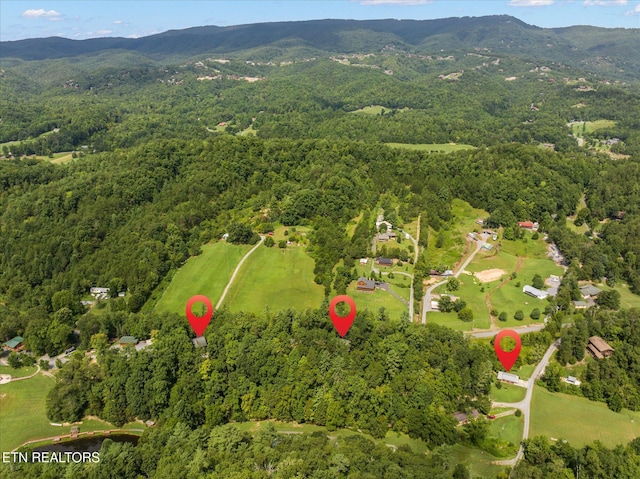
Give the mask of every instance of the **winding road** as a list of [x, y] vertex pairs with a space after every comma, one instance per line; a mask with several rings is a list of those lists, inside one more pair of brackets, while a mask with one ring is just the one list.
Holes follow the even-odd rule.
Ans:
[[[534, 370], [527, 384], [527, 391], [524, 399], [518, 402], [513, 403], [497, 402], [492, 402], [492, 407], [507, 407], [521, 410], [524, 416], [523, 441], [529, 437], [530, 422], [531, 416], [531, 410], [530, 405], [532, 397], [535, 380], [542, 375], [552, 355], [560, 345], [561, 340], [559, 338], [548, 348], [543, 357]], [[495, 464], [502, 465], [515, 466], [523, 456], [523, 447], [521, 444], [517, 454], [513, 459], [501, 461], [496, 461]]]

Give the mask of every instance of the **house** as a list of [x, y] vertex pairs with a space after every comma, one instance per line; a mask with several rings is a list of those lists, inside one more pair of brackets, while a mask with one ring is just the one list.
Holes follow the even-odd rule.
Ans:
[[4, 349], [9, 351], [18, 352], [22, 350], [24, 348], [23, 337], [19, 336], [17, 336], [3, 344]]
[[488, 243], [484, 243], [482, 246], [482, 249], [484, 249], [488, 251], [491, 251], [493, 249], [493, 245], [492, 245]]
[[587, 285], [580, 287], [580, 291], [584, 299], [588, 299], [588, 298], [597, 296], [601, 291], [600, 289], [592, 285]]
[[109, 292], [109, 288], [99, 287], [91, 287], [90, 290], [90, 294], [93, 295], [108, 294]]
[[535, 288], [534, 287], [529, 285], [525, 285], [523, 288], [523, 292], [528, 295], [534, 297], [538, 299], [545, 299], [549, 295], [547, 291], [545, 291]]
[[441, 273], [439, 271], [432, 269], [431, 269], [429, 273], [430, 276], [440, 276]]
[[498, 373], [498, 380], [509, 383], [515, 384], [519, 384], [520, 379], [518, 375], [513, 374], [501, 371], [499, 372]]
[[611, 357], [614, 351], [612, 347], [601, 338], [597, 336], [591, 336], [589, 340], [587, 347], [587, 351], [596, 359], [602, 359], [606, 357]]
[[439, 301], [435, 300], [431, 300], [430, 304], [431, 308], [431, 310], [435, 311], [439, 311]]
[[395, 239], [397, 238], [397, 234], [394, 232], [391, 231], [387, 233], [387, 234], [390, 240], [391, 239]]
[[383, 242], [388, 242], [389, 240], [389, 235], [385, 233], [382, 233], [378, 234], [378, 241]]
[[566, 379], [562, 379], [567, 383], [575, 386], [579, 386], [581, 385], [581, 381], [576, 378], [572, 376], [568, 376]]
[[452, 270], [446, 270], [440, 275], [446, 277], [453, 276], [454, 274]]
[[367, 292], [373, 292], [375, 289], [375, 281], [373, 280], [368, 279], [364, 277], [360, 277], [357, 281], [357, 289], [358, 291]]
[[207, 342], [205, 337], [204, 336], [200, 336], [193, 339], [192, 340], [192, 344], [193, 344], [195, 348], [202, 348], [207, 346]]
[[392, 225], [390, 222], [382, 220], [380, 216], [376, 222], [376, 230], [379, 230], [381, 225], [384, 224], [386, 225], [388, 231], [392, 230]]
[[387, 258], [378, 257], [376, 260], [376, 263], [381, 266], [392, 266], [393, 264], [393, 259]]
[[360, 261], [360, 265], [366, 265], [368, 262], [368, 258], [361, 258]]
[[534, 230], [534, 231], [538, 229], [539, 224], [536, 222], [526, 221], [524, 222], [518, 222], [518, 226], [523, 229]]
[[137, 338], [133, 336], [122, 336], [119, 341], [120, 346], [123, 347], [129, 345], [133, 345], [135, 346], [138, 342]]
[[583, 309], [587, 309], [590, 305], [590, 304], [584, 301], [573, 301], [573, 306], [574, 304], [575, 309], [579, 310]]
[[458, 421], [458, 425], [462, 425], [467, 423], [470, 419], [474, 419], [478, 417], [479, 417], [480, 414], [477, 409], [473, 409], [470, 413], [467, 414], [459, 411], [453, 413], [453, 417]]

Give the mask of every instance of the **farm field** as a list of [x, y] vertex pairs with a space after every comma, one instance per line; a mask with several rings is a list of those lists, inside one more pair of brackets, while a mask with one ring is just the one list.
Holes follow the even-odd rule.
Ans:
[[267, 306], [272, 310], [319, 308], [325, 295], [323, 287], [314, 283], [314, 276], [313, 272], [314, 264], [313, 259], [307, 255], [301, 247], [292, 246], [282, 250], [276, 246], [269, 248], [261, 245], [244, 263], [227, 295], [223, 304], [233, 311], [246, 311], [256, 313], [262, 313]]
[[239, 261], [253, 247], [249, 245], [238, 246], [221, 241], [215, 243], [204, 245], [199, 256], [190, 258], [176, 273], [171, 282], [156, 305], [155, 310], [159, 312], [175, 312], [183, 315], [186, 303], [190, 297], [199, 294], [207, 295], [215, 306]]
[[616, 413], [608, 409], [605, 403], [589, 401], [585, 398], [558, 393], [552, 393], [541, 387], [535, 386], [531, 406], [531, 431], [530, 436], [543, 435], [558, 439], [566, 439], [574, 447], [581, 447], [596, 440], [600, 441], [606, 446], [611, 448], [618, 444], [626, 443], [636, 437], [640, 436], [640, 412], [633, 412], [625, 409], [620, 413]]
[[447, 153], [455, 151], [471, 149], [477, 148], [471, 145], [463, 144], [450, 143], [442, 144], [421, 144], [399, 143], [392, 143], [383, 143], [386, 145], [395, 148], [403, 148], [421, 151], [436, 152], [443, 152]]

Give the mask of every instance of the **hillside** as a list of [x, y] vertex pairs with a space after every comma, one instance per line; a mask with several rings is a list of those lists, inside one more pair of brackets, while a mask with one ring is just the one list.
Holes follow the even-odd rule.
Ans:
[[232, 54], [241, 58], [244, 52], [251, 51], [254, 60], [271, 61], [291, 59], [291, 53], [300, 54], [375, 52], [388, 48], [415, 53], [430, 53], [440, 49], [469, 51], [480, 50], [520, 55], [550, 62], [560, 62], [590, 71], [610, 74], [629, 79], [636, 78], [640, 72], [640, 56], [638, 46], [638, 30], [610, 29], [583, 26], [559, 29], [545, 29], [527, 24], [511, 16], [496, 16], [451, 18], [419, 21], [409, 20], [323, 20], [253, 24], [224, 27], [206, 26], [170, 31], [137, 39], [115, 38], [102, 38], [77, 41], [57, 37], [4, 42], [0, 44], [0, 59], [17, 58], [25, 60], [38, 60], [73, 57], [108, 51], [132, 51], [156, 60], [178, 61], [206, 54]]

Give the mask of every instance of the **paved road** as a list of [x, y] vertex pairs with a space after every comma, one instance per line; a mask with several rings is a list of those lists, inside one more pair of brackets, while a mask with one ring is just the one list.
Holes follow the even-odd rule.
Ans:
[[[485, 243], [489, 236], [483, 233], [479, 235], [482, 239], [475, 242], [476, 246], [475, 250], [472, 252], [454, 274], [453, 277], [458, 278], [470, 263]], [[430, 286], [427, 290], [423, 299], [422, 318], [422, 323], [426, 325], [426, 313], [430, 310], [431, 306], [432, 293], [435, 288], [446, 283], [449, 278], [448, 278]]]
[[[531, 333], [532, 332], [537, 332], [543, 329], [546, 324], [534, 324], [523, 326], [504, 328], [501, 329], [510, 329], [515, 331], [519, 334]], [[499, 328], [497, 329], [484, 331], [474, 332], [468, 331], [464, 331], [465, 335], [467, 335], [476, 338], [486, 338], [493, 337], [498, 334], [502, 330]]]
[[[531, 414], [530, 406], [535, 380], [542, 375], [552, 355], [559, 345], [562, 340], [558, 339], [548, 348], [543, 357], [534, 370], [528, 382], [526, 395], [524, 399], [518, 402], [513, 403], [495, 402], [491, 403], [493, 407], [507, 407], [521, 409], [525, 419], [522, 440], [528, 439], [530, 424]], [[523, 447], [521, 445], [515, 458], [508, 460], [495, 462], [495, 464], [513, 466], [515, 466], [523, 456]]]
[[225, 298], [225, 297], [233, 282], [242, 265], [249, 256], [261, 245], [265, 238], [265, 237], [261, 235], [260, 240], [240, 261], [236, 267], [222, 294], [220, 298], [215, 307], [216, 310], [220, 308]]

